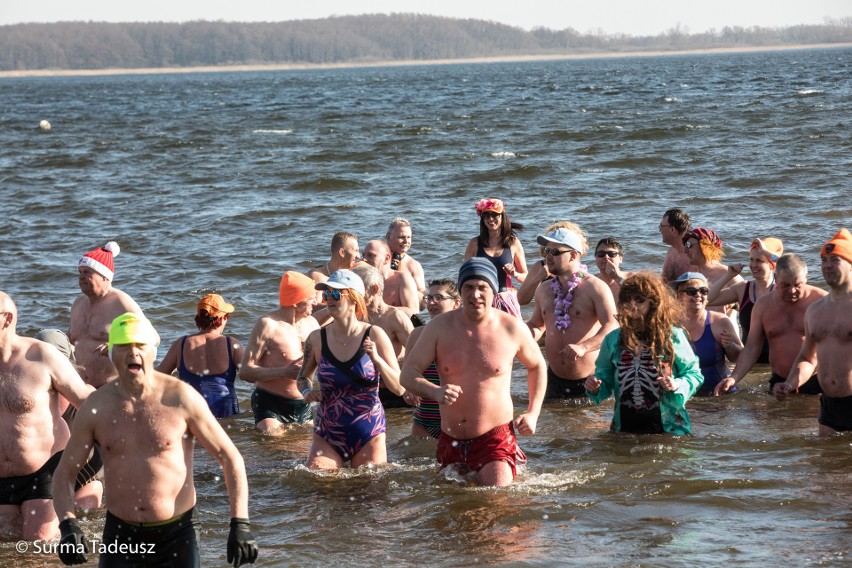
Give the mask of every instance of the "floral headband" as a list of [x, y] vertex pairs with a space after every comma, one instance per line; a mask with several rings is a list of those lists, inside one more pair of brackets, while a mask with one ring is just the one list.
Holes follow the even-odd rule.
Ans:
[[478, 216], [480, 216], [486, 212], [493, 212], [501, 215], [504, 211], [504, 203], [499, 199], [483, 199], [476, 203], [475, 204], [475, 208]]

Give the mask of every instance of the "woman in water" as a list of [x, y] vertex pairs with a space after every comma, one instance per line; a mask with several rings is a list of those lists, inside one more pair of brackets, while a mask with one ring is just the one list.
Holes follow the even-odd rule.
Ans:
[[[774, 278], [775, 262], [783, 253], [783, 245], [781, 240], [769, 237], [765, 239], [755, 239], [750, 247], [749, 262], [749, 267], [754, 279], [750, 281], [743, 280], [725, 288], [731, 280], [742, 272], [743, 264], [736, 264], [728, 266], [726, 275], [709, 286], [708, 306], [728, 305], [739, 302], [739, 322], [742, 329], [742, 343], [746, 344], [751, 322], [751, 315], [754, 305], [758, 299], [769, 294], [774, 288]], [[769, 349], [768, 340], [764, 339], [762, 350], [757, 362], [764, 364], [769, 364]]]
[[527, 273], [525, 253], [516, 233], [524, 229], [521, 224], [511, 222], [502, 201], [498, 199], [482, 199], [474, 205], [479, 219], [480, 235], [471, 239], [465, 252], [464, 260], [474, 257], [482, 257], [490, 261], [497, 268], [498, 276], [499, 290], [492, 306], [522, 319], [517, 292], [512, 285], [513, 276], [518, 282], [523, 283]]
[[193, 386], [203, 396], [214, 415], [218, 418], [228, 417], [240, 412], [234, 383], [237, 373], [237, 364], [242, 360], [243, 348], [237, 341], [223, 335], [223, 331], [231, 314], [234, 310], [234, 306], [227, 303], [219, 294], [208, 294], [198, 302], [195, 323], [199, 331], [195, 334], [184, 336], [173, 343], [157, 370], [169, 375], [177, 368], [179, 378]]
[[[706, 278], [709, 285], [726, 276], [728, 267], [720, 261], [724, 257], [723, 240], [712, 230], [698, 227], [686, 232], [682, 238], [685, 250], [691, 264], [698, 268], [698, 272], [702, 273]], [[732, 316], [734, 305], [721, 306], [712, 310], [725, 313]], [[731, 281], [735, 284], [743, 281], [741, 276], [735, 275]]]
[[[430, 281], [426, 302], [427, 310], [432, 318], [439, 314], [451, 311], [460, 307], [461, 303], [460, 296], [456, 284], [453, 280], [444, 278]], [[411, 435], [424, 438], [438, 438], [441, 431], [440, 411], [438, 402], [426, 399], [419, 399], [414, 412]], [[424, 378], [436, 385], [441, 385], [436, 365], [433, 361], [423, 373]], [[419, 326], [411, 332], [406, 347], [406, 352], [412, 350], [424, 328]], [[417, 397], [408, 393], [405, 395], [413, 398], [410, 402], [417, 403]]]
[[[381, 464], [387, 461], [385, 439], [386, 425], [385, 414], [379, 398], [379, 388], [381, 382], [397, 395], [403, 395], [404, 391], [399, 382], [399, 368], [390, 339], [381, 328], [365, 323], [367, 312], [364, 299], [365, 288], [362, 280], [352, 271], [343, 269], [333, 273], [327, 281], [316, 284], [315, 288], [321, 291], [332, 321], [329, 325], [311, 333], [306, 343], [303, 367], [297, 379], [297, 384], [307, 403], [318, 402], [313, 438], [307, 461], [309, 469], [336, 469], [351, 461], [352, 468], [367, 464]], [[320, 390], [312, 390], [311, 378], [315, 373]]]
[[677, 298], [683, 309], [679, 323], [686, 330], [693, 349], [698, 358], [704, 380], [697, 394], [706, 396], [711, 395], [717, 384], [730, 375], [730, 370], [725, 363], [725, 359], [735, 362], [743, 347], [732, 321], [725, 315], [707, 310], [707, 301], [709, 290], [707, 279], [703, 274], [696, 272], [686, 272], [671, 283], [675, 287]]
[[617, 432], [691, 434], [691, 426], [685, 404], [701, 384], [702, 378], [697, 359], [691, 349], [686, 334], [677, 323], [680, 307], [660, 277], [649, 273], [638, 273], [625, 279], [619, 291], [617, 318], [621, 327], [610, 332], [603, 341], [597, 361], [595, 375], [585, 381], [587, 395], [597, 404], [614, 394], [616, 399], [612, 430]]

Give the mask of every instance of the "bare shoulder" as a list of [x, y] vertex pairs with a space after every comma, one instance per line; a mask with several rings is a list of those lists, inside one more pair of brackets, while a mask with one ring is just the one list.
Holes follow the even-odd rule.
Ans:
[[600, 278], [596, 277], [585, 277], [578, 286], [579, 290], [584, 292], [603, 297], [603, 296], [612, 294], [611, 290], [607, 284]]
[[120, 305], [128, 311], [141, 313], [141, 310], [136, 302], [126, 293], [116, 288], [111, 288], [110, 293], [112, 301]]

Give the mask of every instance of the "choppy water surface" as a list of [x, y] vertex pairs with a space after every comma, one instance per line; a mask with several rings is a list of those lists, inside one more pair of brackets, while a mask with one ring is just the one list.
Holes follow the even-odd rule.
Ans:
[[[423, 263], [428, 278], [454, 275], [477, 223], [472, 203], [485, 195], [504, 198], [511, 218], [526, 225], [524, 243], [529, 257], [536, 257], [534, 236], [554, 219], [571, 219], [585, 228], [591, 241], [613, 234], [625, 244], [627, 269], [660, 266], [664, 252], [656, 227], [665, 208], [686, 207], [698, 225], [715, 229], [726, 242], [729, 262], [744, 261], [754, 235], [777, 235], [812, 266], [811, 281], [819, 286], [818, 247], [852, 219], [848, 185], [852, 154], [849, 125], [852, 96], [850, 49], [753, 54], [249, 73], [0, 79], [0, 196], [2, 205], [0, 287], [17, 301], [20, 333], [31, 334], [41, 327], [65, 327], [76, 289], [75, 266], [80, 254], [114, 238], [122, 247], [114, 283], [139, 301], [167, 344], [191, 329], [195, 303], [204, 292], [217, 291], [238, 307], [227, 331], [246, 342], [254, 320], [276, 306], [279, 275], [326, 261], [332, 232], [348, 229], [366, 240], [383, 237], [390, 218], [403, 214], [415, 225], [412, 254]], [[546, 404], [535, 436], [521, 440], [530, 465], [511, 490], [487, 490], [435, 471], [432, 444], [407, 438], [411, 417], [404, 411], [389, 412], [389, 465], [375, 470], [316, 476], [302, 467], [311, 431], [297, 426], [281, 440], [256, 435], [249, 412], [225, 423], [246, 458], [251, 487], [251, 511], [261, 551], [258, 565], [629, 565], [847, 565], [850, 533], [850, 437], [816, 439], [817, 399], [803, 398], [778, 402], [764, 393], [767, 369], [757, 369], [744, 392], [721, 399], [694, 399], [689, 405], [695, 435], [687, 438], [608, 435], [611, 405]], [[196, 465], [204, 565], [223, 565], [228, 513], [219, 465], [199, 451]], [[41, 566], [47, 559], [17, 554], [11, 545], [1, 545], [0, 558], [20, 566]], [[525, 378], [519, 370], [514, 387], [516, 406], [525, 407]], [[99, 536], [103, 514], [98, 512], [83, 525]], [[38, 133], [42, 118], [54, 124], [51, 134]], [[250, 389], [243, 382], [239, 388], [245, 410]]]

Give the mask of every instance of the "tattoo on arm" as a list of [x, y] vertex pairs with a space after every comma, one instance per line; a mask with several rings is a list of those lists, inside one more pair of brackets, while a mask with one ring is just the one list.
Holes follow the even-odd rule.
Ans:
[[304, 349], [302, 367], [296, 379], [297, 387], [300, 392], [312, 388], [312, 381], [310, 377], [305, 375], [312, 375], [316, 366], [313, 355], [310, 341], [306, 341]]

